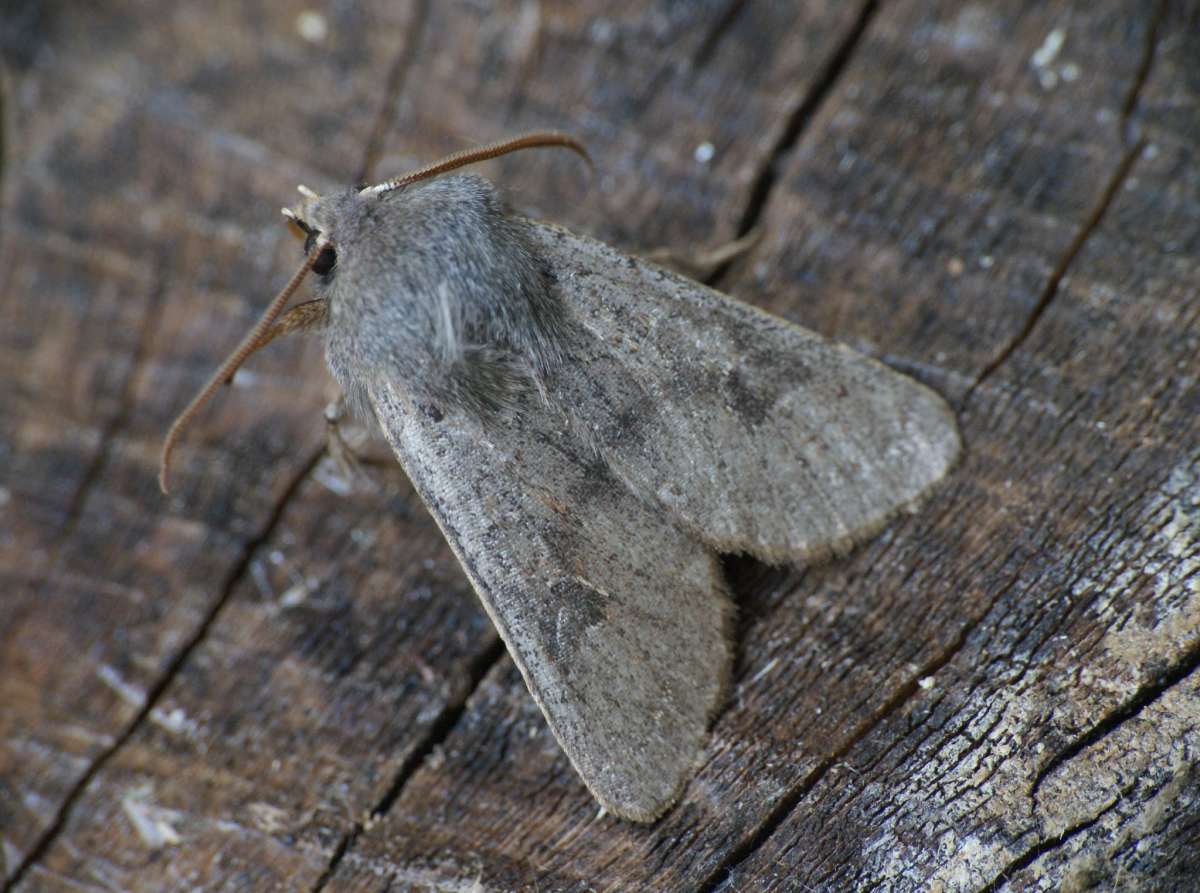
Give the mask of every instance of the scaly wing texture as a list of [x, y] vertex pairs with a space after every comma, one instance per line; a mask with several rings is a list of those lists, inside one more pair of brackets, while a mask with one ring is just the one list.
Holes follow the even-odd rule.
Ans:
[[383, 431], [462, 564], [565, 752], [600, 803], [612, 813], [635, 820], [650, 821], [671, 804], [694, 769], [706, 737], [708, 721], [721, 700], [729, 671], [728, 602], [715, 558], [706, 546], [674, 525], [662, 510], [642, 504], [564, 424], [562, 418], [535, 393], [529, 393], [518, 422], [494, 420], [485, 429], [464, 413], [442, 414], [437, 407], [416, 405], [401, 387], [386, 382], [368, 385], [369, 397]]
[[603, 244], [549, 225], [533, 224], [535, 242], [552, 267], [577, 328], [570, 347], [571, 362], [551, 383], [551, 396], [573, 416], [578, 433], [591, 438], [616, 475], [647, 502], [660, 504], [688, 529], [719, 551], [750, 553], [770, 561], [815, 560], [846, 549], [878, 530], [897, 511], [916, 504], [951, 467], [961, 448], [954, 417], [942, 399], [930, 389], [850, 349], [655, 266], [621, 254]]

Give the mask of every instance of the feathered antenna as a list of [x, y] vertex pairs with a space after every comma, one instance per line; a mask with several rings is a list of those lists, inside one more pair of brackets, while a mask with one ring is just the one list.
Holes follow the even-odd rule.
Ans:
[[159, 483], [163, 494], [169, 493], [168, 480], [171, 456], [174, 448], [183, 431], [199, 411], [222, 385], [229, 381], [243, 362], [259, 347], [263, 337], [314, 264], [321, 253], [329, 244], [328, 240], [319, 236], [304, 262], [287, 284], [273, 300], [258, 321], [234, 351], [230, 353], [215, 373], [172, 424], [165, 438], [160, 459]]
[[436, 162], [409, 173], [360, 190], [360, 195], [380, 195], [467, 165], [501, 156], [522, 149], [541, 147], [562, 147], [574, 151], [592, 166], [592, 161], [584, 145], [569, 135], [557, 132], [537, 132], [454, 153]]

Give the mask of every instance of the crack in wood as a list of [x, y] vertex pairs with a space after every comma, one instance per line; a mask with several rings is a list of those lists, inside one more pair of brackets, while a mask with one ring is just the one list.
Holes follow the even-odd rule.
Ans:
[[365, 184], [374, 180], [375, 169], [383, 150], [384, 143], [396, 116], [395, 108], [417, 58], [420, 46], [423, 41], [430, 15], [430, 0], [415, 0], [412, 21], [409, 28], [409, 37], [395, 59], [386, 77], [384, 98], [368, 139], [363, 161], [356, 178], [356, 183]]
[[86, 789], [112, 759], [138, 731], [154, 711], [187, 662], [205, 640], [238, 585], [249, 571], [254, 555], [274, 534], [291, 500], [314, 469], [324, 452], [323, 446], [311, 454], [289, 481], [260, 532], [247, 542], [216, 598], [193, 633], [167, 665], [163, 674], [149, 689], [143, 704], [126, 729], [97, 757], [65, 796], [54, 818], [3, 887], [0, 893], [11, 893], [28, 873], [44, 856], [63, 830]]
[[962, 650], [973, 631], [978, 627], [990, 609], [977, 620], [966, 624], [946, 651], [925, 665], [903, 685], [867, 720], [863, 723], [835, 750], [815, 767], [796, 788], [777, 802], [757, 830], [747, 841], [731, 849], [728, 855], [697, 889], [704, 893], [714, 893], [732, 880], [738, 867], [754, 854], [786, 820], [803, 799], [825, 776], [840, 761], [882, 722], [901, 709], [921, 691], [920, 680], [933, 675], [946, 665]]
[[667, 84], [673, 78], [677, 76], [680, 65], [669, 60], [654, 72], [643, 90], [629, 103], [629, 114], [632, 120], [640, 120], [645, 118], [647, 112]]
[[967, 390], [959, 404], [960, 413], [969, 404], [979, 387], [1026, 342], [1047, 310], [1058, 296], [1062, 282], [1071, 266], [1091, 236], [1097, 229], [1117, 194], [1128, 178], [1145, 145], [1145, 140], [1140, 140], [1123, 155], [1094, 208], [1077, 233], [1051, 274], [1037, 301], [1021, 328], [982, 370]]
[[150, 354], [155, 334], [161, 329], [161, 321], [164, 311], [167, 275], [160, 269], [156, 275], [146, 310], [143, 316], [129, 371], [122, 386], [117, 409], [101, 430], [100, 441], [77, 486], [68, 503], [63, 522], [47, 564], [49, 574], [54, 574], [62, 552], [77, 530], [87, 499], [111, 457], [113, 444], [121, 431], [126, 427], [134, 408], [137, 387]]
[[[878, 8], [878, 0], [864, 0], [853, 24], [824, 65], [812, 86], [790, 114], [780, 135], [752, 180], [748, 198], [735, 233], [735, 239], [744, 237], [760, 222], [779, 176], [779, 169], [784, 159], [796, 145], [846, 69]], [[703, 279], [706, 284], [718, 288], [734, 262], [732, 258]]]
[[1004, 602], [1006, 594], [1016, 586], [1029, 562], [1028, 556], [1006, 585], [1001, 588], [977, 618], [968, 621], [943, 653], [925, 664], [840, 746], [816, 766], [796, 787], [772, 808], [756, 832], [740, 845], [732, 848], [727, 856], [708, 876], [698, 889], [704, 893], [715, 893], [732, 881], [738, 867], [760, 849], [809, 793], [837, 763], [841, 761], [881, 723], [900, 710], [921, 691], [920, 680], [934, 675], [952, 661], [965, 647], [970, 638], [996, 608]]
[[[399, 798], [409, 781], [437, 746], [443, 743], [457, 726], [467, 707], [467, 702], [478, 689], [487, 675], [507, 654], [503, 642], [496, 636], [493, 642], [469, 664], [468, 682], [460, 696], [446, 705], [431, 724], [428, 733], [413, 749], [397, 771], [388, 789], [370, 813], [371, 821], [384, 817]], [[365, 828], [364, 822], [356, 821], [350, 830], [343, 835], [335, 849], [326, 868], [312, 887], [311, 893], [321, 893], [332, 878], [345, 856], [351, 849]]]
[[1011, 876], [1027, 868], [1043, 856], [1065, 846], [1076, 837], [1086, 832], [1097, 824], [1109, 813], [1118, 807], [1135, 786], [1131, 784], [1119, 792], [1113, 802], [1091, 818], [1077, 824], [1050, 838], [1041, 841], [1011, 861], [986, 885], [980, 889], [977, 893], [995, 893], [1010, 880]]
[[747, 5], [747, 0], [730, 0], [723, 11], [705, 36], [691, 61], [691, 69], [698, 69], [707, 65], [723, 38], [728, 33]]
[[1116, 708], [1090, 729], [1051, 757], [1035, 776], [1030, 792], [1030, 798], [1036, 810], [1041, 786], [1054, 771], [1115, 731], [1150, 707], [1172, 688], [1184, 681], [1200, 668], [1200, 639], [1187, 649], [1179, 660], [1170, 665], [1152, 681], [1140, 687], [1129, 700]]
[[1130, 87], [1122, 104], [1118, 124], [1122, 142], [1130, 147], [1122, 157], [1095, 207], [1051, 274], [1033, 309], [1021, 329], [980, 372], [961, 400], [959, 409], [966, 406], [979, 386], [1013, 355], [1029, 337], [1045, 312], [1056, 298], [1067, 271], [1103, 218], [1119, 190], [1127, 180], [1146, 143], [1144, 136], [1134, 141], [1132, 137], [1132, 118], [1152, 68], [1159, 42], [1159, 31], [1167, 13], [1167, 0], [1159, 0], [1149, 27], [1142, 57]]

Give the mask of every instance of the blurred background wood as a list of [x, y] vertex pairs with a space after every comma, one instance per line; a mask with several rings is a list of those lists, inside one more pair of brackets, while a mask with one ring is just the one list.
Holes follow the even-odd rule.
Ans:
[[[1195, 0], [1050, 2], [590, 2], [383, 0], [78, 4], [8, 0], [0, 24], [4, 64], [0, 332], [0, 867], [6, 890], [848, 890], [1187, 889], [1200, 869], [1200, 303], [1200, 6]], [[331, 393], [317, 343], [280, 343], [256, 358], [182, 445], [170, 500], [155, 487], [157, 448], [168, 423], [299, 261], [276, 212], [300, 182], [318, 189], [393, 174], [466, 145], [545, 126], [574, 132], [599, 161], [591, 179], [570, 156], [515, 156], [485, 168], [519, 207], [633, 250], [700, 251], [762, 225], [756, 249], [714, 277], [718, 287], [877, 356], [942, 391], [959, 410], [969, 456], [933, 502], [846, 560], [807, 571], [728, 562], [740, 613], [738, 673], [698, 775], [679, 806], [650, 828], [603, 818], [554, 743], [452, 557], [398, 469], [375, 468], [351, 485], [323, 458], [321, 408]]]

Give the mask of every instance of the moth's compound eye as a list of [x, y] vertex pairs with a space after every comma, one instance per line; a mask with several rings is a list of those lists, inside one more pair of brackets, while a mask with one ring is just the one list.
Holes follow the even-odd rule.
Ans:
[[[312, 271], [319, 275], [327, 275], [336, 264], [337, 258], [336, 249], [331, 245], [326, 245], [319, 254], [312, 267]], [[305, 240], [304, 251], [306, 256], [311, 253], [318, 234], [316, 230], [307, 230], [308, 234]]]
[[337, 254], [335, 249], [331, 246], [327, 245], [322, 249], [312, 267], [313, 272], [319, 275], [326, 275], [333, 269], [337, 261]]

